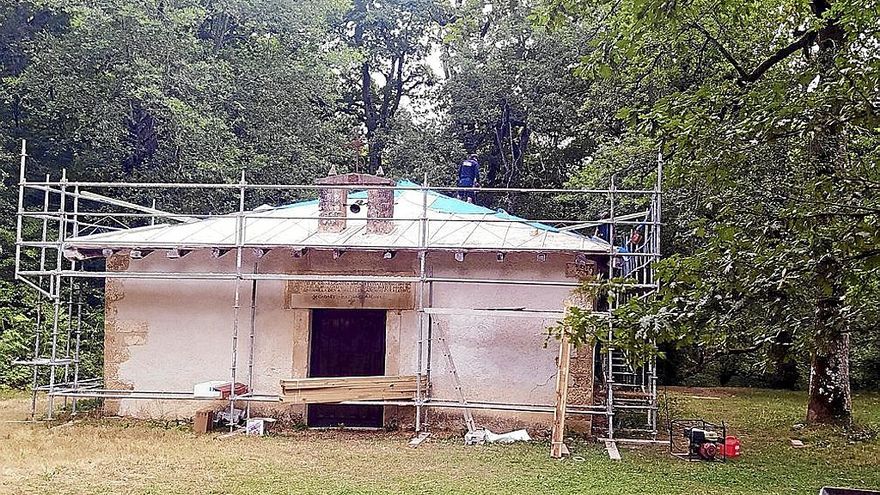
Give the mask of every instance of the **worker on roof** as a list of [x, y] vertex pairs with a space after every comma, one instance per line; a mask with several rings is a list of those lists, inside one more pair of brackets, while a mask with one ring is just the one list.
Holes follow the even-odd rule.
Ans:
[[607, 220], [609, 216], [608, 212], [602, 212], [600, 215], [600, 222], [596, 228], [594, 233], [594, 237], [597, 237], [607, 242], [611, 242], [611, 223]]
[[[457, 187], [479, 188], [479, 165], [476, 154], [471, 154], [459, 165]], [[457, 198], [471, 203], [475, 203], [475, 191], [457, 191]]]

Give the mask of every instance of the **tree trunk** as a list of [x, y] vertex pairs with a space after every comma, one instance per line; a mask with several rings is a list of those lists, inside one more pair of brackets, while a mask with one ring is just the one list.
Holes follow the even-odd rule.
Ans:
[[[851, 419], [851, 397], [849, 363], [849, 335], [847, 322], [843, 312], [845, 289], [842, 279], [843, 267], [834, 250], [835, 240], [823, 232], [823, 222], [834, 222], [830, 217], [817, 216], [818, 223], [813, 230], [819, 238], [815, 240], [814, 259], [818, 260], [814, 274], [819, 295], [817, 301], [811, 367], [807, 421], [813, 423], [827, 423], [848, 424]], [[832, 201], [830, 189], [822, 186], [826, 183], [834, 183], [837, 167], [847, 162], [846, 136], [837, 116], [839, 105], [834, 105], [819, 127], [810, 143], [810, 153], [815, 161], [817, 180], [816, 195], [819, 202]], [[845, 42], [845, 31], [832, 19], [827, 26], [819, 32], [817, 39], [818, 49], [817, 64], [823, 81], [832, 78], [835, 70], [835, 56]], [[813, 13], [820, 19], [831, 7], [831, 0], [812, 0]]]
[[816, 259], [819, 260], [815, 269], [815, 280], [819, 296], [816, 304], [810, 379], [807, 421], [814, 423], [849, 423], [851, 416], [851, 399], [849, 361], [850, 353], [848, 323], [843, 311], [844, 297], [846, 292], [842, 278], [843, 269], [833, 250], [833, 240], [826, 238], [817, 241]]
[[[814, 259], [818, 260], [814, 272], [816, 289], [818, 293], [815, 312], [815, 327], [813, 331], [813, 340], [807, 421], [815, 423], [848, 423], [851, 418], [851, 398], [849, 364], [849, 331], [847, 319], [843, 312], [846, 289], [843, 282], [844, 268], [834, 249], [835, 239], [823, 231], [823, 222], [831, 222], [835, 220], [821, 217], [813, 229], [818, 238], [814, 239]], [[819, 181], [817, 200], [827, 201], [832, 199], [821, 183], [834, 180], [836, 164], [845, 163], [847, 154], [845, 137], [839, 126], [826, 124], [811, 143], [812, 153], [818, 167], [817, 174]]]
[[851, 399], [849, 365], [849, 334], [843, 332], [827, 338], [822, 350], [814, 351], [811, 360], [811, 373], [809, 391], [809, 401], [807, 413], [807, 421], [811, 423], [842, 424], [848, 424], [851, 420], [851, 414], [852, 410]]
[[811, 357], [811, 367], [807, 421], [811, 423], [823, 423], [848, 424], [851, 418], [851, 398], [849, 364], [849, 336], [845, 318], [842, 313], [843, 297], [846, 291], [841, 281], [841, 268], [832, 251], [832, 240], [824, 239], [817, 244], [820, 255], [815, 272], [821, 294], [817, 301], [814, 340], [814, 346]]
[[384, 144], [381, 139], [373, 137], [375, 138], [370, 139], [368, 153], [368, 168], [367, 173], [374, 175], [382, 164], [382, 155]]

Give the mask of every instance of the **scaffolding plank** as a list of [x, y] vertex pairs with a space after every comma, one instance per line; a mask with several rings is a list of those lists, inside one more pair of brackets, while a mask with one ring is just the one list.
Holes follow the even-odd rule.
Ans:
[[427, 432], [421, 432], [418, 436], [411, 439], [408, 444], [410, 448], [416, 448], [427, 439], [431, 434]]
[[364, 386], [391, 385], [400, 384], [405, 385], [410, 383], [415, 387], [416, 375], [410, 376], [365, 376], [343, 377], [324, 377], [308, 378], [286, 379], [281, 380], [282, 388], [286, 390], [298, 390], [314, 388], [339, 387], [348, 386]]

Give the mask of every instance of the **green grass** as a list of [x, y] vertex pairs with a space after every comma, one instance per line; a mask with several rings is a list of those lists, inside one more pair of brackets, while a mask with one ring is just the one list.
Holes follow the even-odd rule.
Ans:
[[[92, 420], [50, 429], [44, 424], [0, 423], [0, 493], [193, 493], [198, 494], [259, 493], [503, 493], [670, 494], [718, 493], [737, 494], [815, 494], [822, 485], [880, 487], [880, 442], [870, 433], [880, 427], [880, 394], [860, 394], [855, 397], [856, 418], [861, 427], [855, 435], [833, 428], [793, 428], [801, 421], [806, 397], [802, 393], [733, 389], [678, 389], [670, 394], [674, 416], [701, 416], [711, 420], [725, 419], [743, 442], [743, 457], [728, 463], [689, 463], [672, 458], [661, 448], [622, 448], [622, 462], [611, 462], [598, 444], [573, 444], [573, 457], [559, 462], [548, 458], [548, 444], [541, 442], [503, 446], [465, 447], [458, 439], [440, 440], [433, 438], [417, 449], [406, 448], [407, 434], [397, 433], [303, 432], [284, 437], [218, 439], [216, 435], [197, 436], [182, 428], [162, 428], [124, 420]], [[24, 419], [29, 401], [26, 394], [0, 394], [0, 421]], [[809, 447], [793, 450], [788, 439], [801, 438]], [[705, 395], [722, 396], [721, 401], [688, 397]]]

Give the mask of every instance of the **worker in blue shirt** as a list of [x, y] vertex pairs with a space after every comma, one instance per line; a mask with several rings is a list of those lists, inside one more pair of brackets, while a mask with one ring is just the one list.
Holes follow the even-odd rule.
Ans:
[[[459, 165], [457, 187], [479, 188], [479, 164], [476, 155], [472, 154]], [[475, 191], [471, 190], [469, 191], [458, 191], [456, 196], [460, 199], [471, 203], [475, 203]]]

